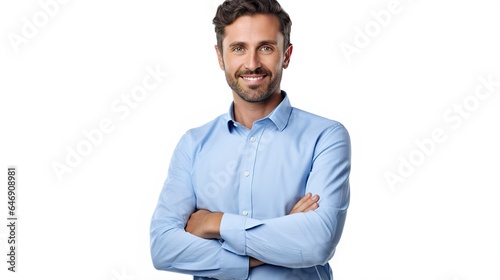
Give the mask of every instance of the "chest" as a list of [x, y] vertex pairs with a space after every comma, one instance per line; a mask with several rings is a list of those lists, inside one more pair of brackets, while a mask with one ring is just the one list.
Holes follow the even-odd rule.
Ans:
[[192, 176], [193, 187], [196, 194], [197, 208], [246, 215], [257, 218], [271, 218], [288, 214], [292, 207], [305, 193], [305, 189], [312, 162], [314, 144], [297, 137], [287, 137], [287, 135], [274, 132], [250, 133], [244, 137], [234, 137], [225, 141], [219, 141], [207, 142], [198, 152], [193, 165]]

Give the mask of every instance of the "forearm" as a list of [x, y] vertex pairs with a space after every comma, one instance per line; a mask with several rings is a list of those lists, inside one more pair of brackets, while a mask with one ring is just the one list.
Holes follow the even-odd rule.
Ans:
[[[222, 223], [222, 237], [225, 241], [222, 247], [238, 254], [244, 254], [270, 264], [292, 268], [310, 267], [316, 265], [324, 265], [333, 255], [341, 234], [345, 220], [346, 211], [339, 209], [328, 209], [320, 207], [325, 212], [313, 211], [306, 213], [302, 213], [261, 221], [251, 220], [259, 225], [249, 228], [239, 228], [238, 224], [242, 221], [240, 216], [225, 214]], [[248, 224], [248, 220], [243, 222]]]
[[304, 213], [300, 213], [264, 220], [258, 220], [232, 214], [224, 214], [221, 224], [221, 236], [224, 240], [223, 248], [240, 255], [246, 255], [274, 265], [292, 268], [310, 267], [316, 265], [324, 265], [333, 255], [342, 233], [350, 198], [349, 183], [350, 164], [347, 160], [338, 163], [331, 173], [323, 168], [327, 164], [322, 164], [318, 158], [316, 169], [311, 172], [306, 190], [312, 193], [318, 194], [321, 198], [318, 209]]
[[194, 212], [190, 217], [185, 227], [186, 231], [196, 236], [206, 239], [220, 239], [220, 225], [223, 213], [219, 212], [211, 212], [205, 209], [201, 209]]
[[151, 228], [151, 254], [153, 262], [156, 269], [207, 277], [211, 277], [221, 279], [246, 279], [248, 271], [249, 258], [245, 256], [239, 256], [222, 248], [220, 242], [214, 239], [203, 239], [190, 234], [179, 228], [169, 228], [167, 224], [160, 220], [153, 220]]
[[[186, 227], [186, 231], [199, 237], [206, 239], [220, 239], [220, 227], [223, 213], [219, 212], [212, 212], [202, 209], [194, 212], [188, 220]], [[308, 193], [300, 199], [294, 206], [289, 214], [304, 213], [315, 210], [319, 207], [318, 203], [319, 197], [318, 195], [313, 195]], [[264, 264], [263, 262], [254, 258], [250, 258], [249, 265], [250, 268], [256, 267]]]
[[[245, 256], [239, 256], [222, 248], [219, 240], [215, 239], [211, 240], [200, 238], [185, 231], [186, 222], [195, 209], [195, 196], [192, 191], [189, 172], [185, 168], [172, 164], [169, 170], [169, 175], [165, 183], [151, 221], [151, 255], [154, 265], [157, 269], [194, 275], [222, 279], [245, 279], [248, 275], [249, 258]], [[173, 154], [177, 159], [176, 163], [183, 162], [179, 152]]]

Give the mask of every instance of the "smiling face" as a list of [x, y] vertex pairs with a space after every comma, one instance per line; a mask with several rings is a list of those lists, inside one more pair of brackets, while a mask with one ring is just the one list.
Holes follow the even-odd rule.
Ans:
[[222, 52], [216, 45], [219, 62], [221, 69], [225, 71], [226, 79], [236, 98], [253, 103], [266, 101], [274, 94], [279, 94], [283, 69], [287, 69], [292, 51], [292, 44], [285, 51], [284, 46], [284, 38], [280, 31], [280, 23], [277, 17], [273, 15], [261, 14], [249, 16], [242, 16], [237, 19], [231, 24], [225, 27], [223, 46]]

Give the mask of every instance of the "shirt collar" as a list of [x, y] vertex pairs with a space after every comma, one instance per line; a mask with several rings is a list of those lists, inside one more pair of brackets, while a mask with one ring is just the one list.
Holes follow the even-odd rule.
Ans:
[[[289, 118], [292, 110], [291, 104], [287, 95], [286, 91], [281, 91], [283, 98], [282, 102], [266, 117], [262, 119], [268, 119], [272, 121], [276, 126], [279, 131], [283, 131], [288, 123]], [[234, 107], [234, 102], [232, 102], [227, 115], [226, 114], [227, 126], [230, 133], [234, 127], [240, 125], [234, 119], [233, 111]]]

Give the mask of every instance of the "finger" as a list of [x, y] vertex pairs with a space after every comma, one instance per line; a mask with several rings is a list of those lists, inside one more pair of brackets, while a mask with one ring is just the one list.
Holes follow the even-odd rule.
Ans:
[[306, 212], [317, 209], [319, 207], [318, 200], [319, 202], [319, 197], [318, 195], [314, 195], [304, 204], [303, 204], [302, 208], [305, 208], [300, 212]]
[[304, 204], [305, 203], [310, 199], [312, 195], [311, 193], [308, 193], [300, 199], [294, 206], [291, 211], [290, 214], [294, 213], [301, 212], [301, 208]]
[[302, 212], [303, 213], [313, 210], [317, 209], [319, 207], [318, 200], [319, 202], [319, 197], [318, 195], [310, 196], [313, 194], [308, 193], [300, 200], [292, 210], [290, 214], [298, 213]]
[[297, 212], [301, 212], [304, 213], [309, 211], [314, 210], [319, 206], [317, 202], [319, 201], [319, 197], [318, 195], [314, 195], [308, 199], [299, 207], [298, 206]]
[[312, 203], [308, 208], [303, 211], [302, 212], [304, 213], [309, 211], [313, 211], [317, 209], [319, 207], [319, 203], [317, 201], [319, 200], [319, 195], [318, 198], [316, 201], [316, 202]]

